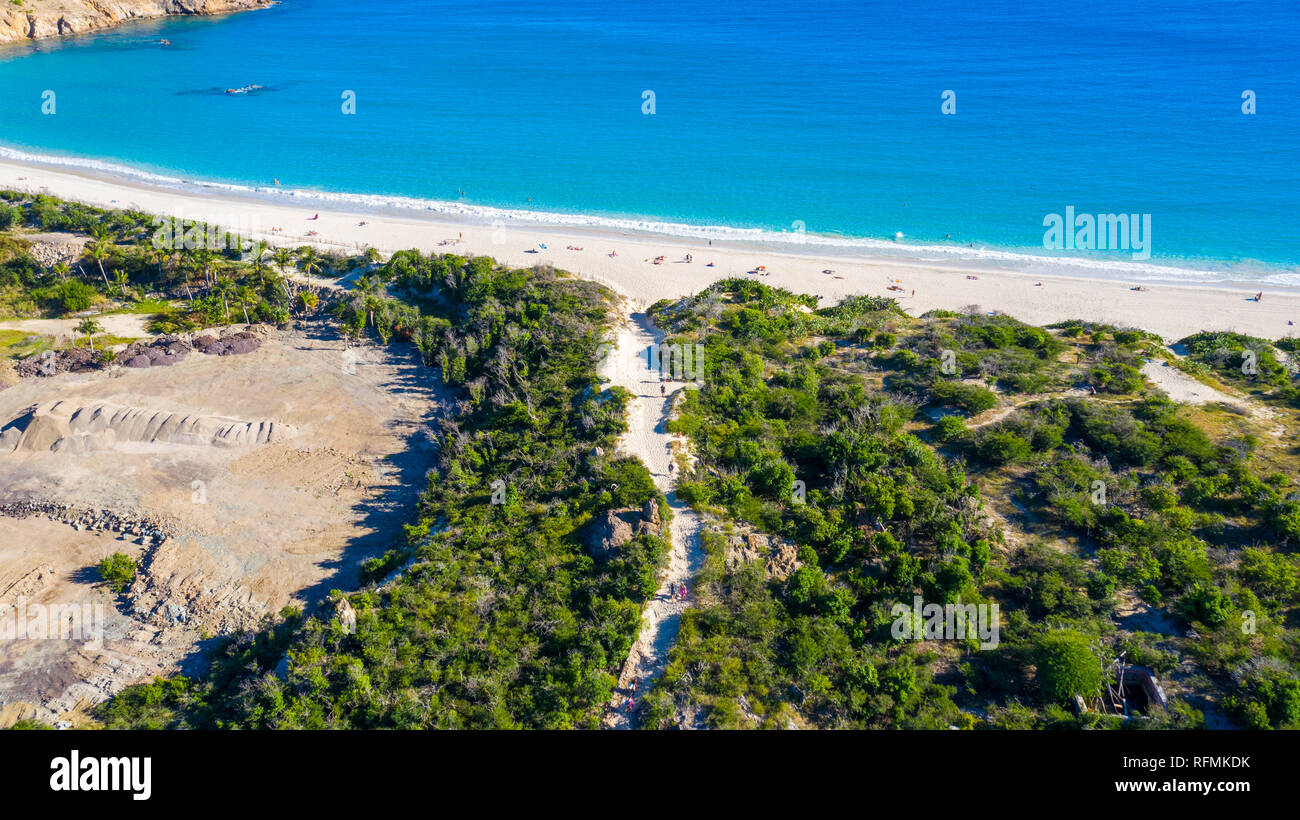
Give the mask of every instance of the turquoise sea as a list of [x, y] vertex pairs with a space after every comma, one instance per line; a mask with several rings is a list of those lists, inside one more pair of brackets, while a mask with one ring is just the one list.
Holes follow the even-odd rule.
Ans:
[[[1043, 256], [1114, 267], [1128, 274], [1165, 275], [1300, 284], [1300, 17], [1293, 2], [1203, 0], [977, 3], [961, 0], [803, 3], [729, 0], [500, 2], [288, 0], [273, 8], [225, 17], [136, 24], [75, 39], [0, 50], [0, 146], [75, 164], [109, 163], [170, 179], [311, 190], [346, 202], [354, 193], [402, 197], [406, 205], [494, 218], [498, 209], [531, 212], [534, 219], [855, 247], [932, 258], [972, 257], [1041, 269]], [[1151, 215], [1151, 254], [1045, 251], [1043, 217], [1071, 206], [1078, 212]], [[955, 92], [956, 114], [944, 115], [942, 93]], [[1242, 113], [1245, 90], [1254, 91], [1256, 114]], [[44, 92], [54, 91], [55, 114], [41, 113]], [[347, 91], [355, 92], [356, 114], [342, 113]], [[225, 89], [253, 84], [264, 89], [229, 95]], [[654, 114], [644, 113], [646, 91], [653, 92]]]

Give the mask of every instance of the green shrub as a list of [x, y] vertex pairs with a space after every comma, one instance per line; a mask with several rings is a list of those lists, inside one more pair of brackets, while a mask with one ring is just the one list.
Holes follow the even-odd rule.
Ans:
[[123, 592], [135, 578], [136, 570], [136, 561], [123, 553], [116, 552], [101, 560], [98, 565], [102, 580], [106, 583], [116, 592]]
[[976, 415], [992, 408], [997, 404], [997, 396], [987, 389], [979, 385], [953, 381], [940, 381], [933, 386], [931, 392], [937, 403], [955, 407], [964, 411], [971, 415]]
[[946, 416], [939, 419], [934, 428], [933, 437], [937, 443], [944, 443], [952, 441], [965, 435], [968, 430], [964, 421], [960, 416]]
[[1048, 702], [1071, 705], [1076, 694], [1088, 698], [1099, 693], [1102, 682], [1101, 664], [1094, 654], [1087, 637], [1077, 632], [1064, 630], [1050, 632], [1040, 637], [1035, 647], [1033, 655], [1038, 671], [1038, 680], [1041, 691]]
[[52, 296], [64, 313], [76, 313], [86, 310], [92, 306], [98, 294], [94, 288], [82, 281], [73, 279], [67, 279], [53, 288]]

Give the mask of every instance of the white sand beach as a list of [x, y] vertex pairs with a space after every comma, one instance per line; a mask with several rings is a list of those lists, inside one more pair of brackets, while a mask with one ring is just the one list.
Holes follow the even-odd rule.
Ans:
[[[507, 264], [528, 267], [545, 263], [609, 285], [641, 306], [697, 292], [715, 280], [731, 276], [753, 276], [765, 284], [818, 295], [829, 305], [850, 294], [894, 295], [913, 316], [936, 308], [960, 310], [972, 305], [1040, 325], [1075, 317], [1153, 331], [1172, 341], [1200, 330], [1231, 330], [1274, 340], [1300, 332], [1300, 291], [1265, 286], [1261, 302], [1252, 298], [1261, 287], [1143, 282], [1144, 291], [1130, 290], [1135, 283], [1117, 279], [1051, 276], [883, 259], [864, 255], [823, 256], [717, 241], [711, 246], [700, 241], [538, 224], [485, 225], [434, 213], [330, 210], [324, 205], [214, 188], [172, 188], [90, 172], [0, 160], [0, 187], [51, 195], [102, 207], [128, 208], [239, 227], [246, 233], [278, 245], [313, 244], [350, 253], [370, 246], [387, 253], [404, 248], [491, 256]], [[761, 265], [767, 273], [753, 274]]]

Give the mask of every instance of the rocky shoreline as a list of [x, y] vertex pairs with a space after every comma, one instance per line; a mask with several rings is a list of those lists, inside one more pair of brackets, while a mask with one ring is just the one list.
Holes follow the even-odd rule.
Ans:
[[6, 4], [0, 11], [0, 43], [14, 43], [56, 37], [74, 36], [139, 20], [154, 19], [174, 15], [215, 15], [264, 8], [274, 4], [274, 0], [26, 0], [20, 5]]

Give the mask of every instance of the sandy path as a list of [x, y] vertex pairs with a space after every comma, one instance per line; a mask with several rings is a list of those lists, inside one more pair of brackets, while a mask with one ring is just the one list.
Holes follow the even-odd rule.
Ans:
[[[648, 368], [647, 347], [661, 342], [663, 336], [643, 312], [626, 311], [626, 318], [617, 329], [616, 348], [602, 361], [602, 375], [633, 393], [628, 406], [628, 430], [619, 442], [620, 451], [639, 458], [650, 470], [659, 489], [664, 492], [672, 511], [670, 534], [672, 549], [667, 570], [661, 577], [660, 588], [643, 612], [642, 627], [620, 675], [617, 692], [602, 723], [606, 728], [635, 729], [642, 697], [662, 673], [680, 628], [681, 615], [689, 604], [669, 592], [687, 585], [704, 562], [699, 539], [699, 521], [693, 511], [676, 497], [670, 445], [675, 436], [665, 430], [673, 399], [671, 393], [661, 396], [658, 373]], [[629, 689], [635, 680], [636, 691]], [[629, 697], [634, 703], [628, 708]]]
[[[39, 192], [107, 208], [133, 208], [146, 212], [209, 221], [278, 246], [308, 244], [353, 254], [368, 247], [388, 252], [404, 249], [489, 255], [511, 266], [553, 265], [609, 285], [622, 294], [646, 303], [696, 293], [718, 278], [749, 275], [761, 265], [768, 269], [762, 283], [821, 296], [825, 305], [855, 294], [895, 295], [912, 316], [937, 308], [960, 310], [972, 303], [1038, 325], [1075, 318], [1146, 329], [1173, 341], [1203, 329], [1236, 331], [1271, 339], [1295, 335], [1300, 321], [1300, 291], [1267, 286], [1261, 303], [1249, 299], [1260, 287], [1248, 284], [1221, 286], [1146, 283], [1146, 292], [1133, 292], [1125, 279], [1054, 276], [982, 268], [973, 263], [945, 263], [867, 255], [842, 247], [787, 246], [768, 248], [740, 241], [714, 242], [508, 219], [489, 225], [485, 220], [384, 205], [382, 196], [368, 212], [362, 205], [344, 205], [297, 192], [292, 195], [257, 194], [208, 188], [168, 188], [101, 174], [0, 160], [0, 187]], [[892, 283], [903, 291], [888, 291]]]

